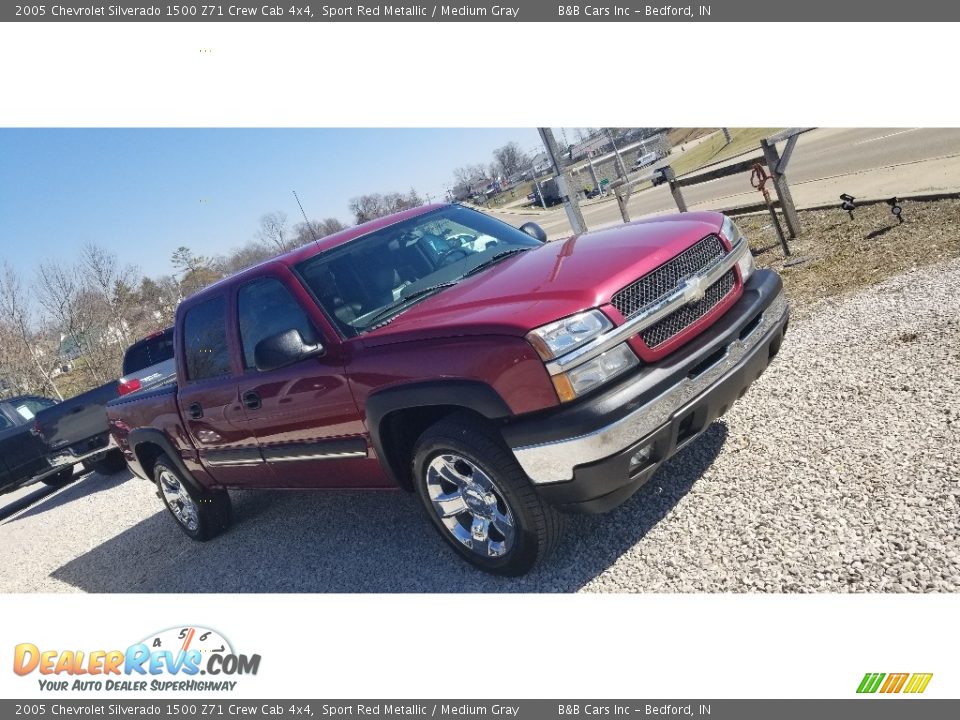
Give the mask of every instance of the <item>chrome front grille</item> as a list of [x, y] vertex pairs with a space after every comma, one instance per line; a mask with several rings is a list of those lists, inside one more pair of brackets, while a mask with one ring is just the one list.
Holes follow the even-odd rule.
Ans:
[[715, 235], [709, 235], [661, 266], [616, 293], [611, 302], [626, 319], [675, 290], [679, 284], [725, 254], [726, 251], [719, 237]]
[[731, 269], [712, 285], [707, 288], [702, 299], [696, 302], [683, 307], [641, 332], [640, 336], [646, 345], [652, 349], [662, 344], [701, 318], [722, 300], [733, 288], [735, 284], [735, 272]]
[[[723, 257], [727, 251], [717, 235], [709, 235], [686, 250], [646, 275], [616, 293], [611, 302], [627, 320], [671, 294], [688, 279], [697, 274]], [[654, 348], [662, 344], [702, 317], [728, 294], [735, 286], [735, 273], [732, 269], [707, 288], [701, 300], [684, 306], [642, 331], [639, 335], [648, 347]]]

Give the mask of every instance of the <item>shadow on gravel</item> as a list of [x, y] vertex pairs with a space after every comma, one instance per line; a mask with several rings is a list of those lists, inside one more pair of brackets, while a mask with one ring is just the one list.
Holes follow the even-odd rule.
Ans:
[[529, 575], [515, 579], [493, 577], [469, 567], [448, 550], [421, 511], [415, 496], [400, 492], [240, 491], [233, 493], [235, 524], [227, 533], [207, 543], [195, 543], [180, 532], [159, 504], [157, 513], [51, 573], [53, 577], [88, 592], [572, 592], [584, 586], [640, 540], [682, 499], [717, 456], [728, 434], [724, 423], [714, 423], [699, 439], [666, 464], [636, 495], [614, 512], [599, 517], [571, 516], [568, 531], [556, 552]]
[[[25, 503], [21, 507], [30, 507], [28, 511], [22, 513], [11, 519], [5, 519], [18, 511], [20, 507], [10, 513], [5, 513], [6, 507], [1, 518], [5, 520], [4, 524], [14, 523], [21, 519], [43, 513], [83, 497], [106, 490], [111, 489], [134, 477], [127, 469], [109, 476], [104, 476], [91, 471], [77, 476], [61, 490], [41, 485], [42, 489], [24, 498]], [[104, 512], [109, 513], [107, 508]]]

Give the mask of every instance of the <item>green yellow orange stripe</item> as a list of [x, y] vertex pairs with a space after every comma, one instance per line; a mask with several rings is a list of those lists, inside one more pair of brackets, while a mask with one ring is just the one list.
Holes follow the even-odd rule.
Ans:
[[867, 672], [863, 677], [855, 692], [862, 694], [870, 694], [874, 693], [889, 694], [905, 693], [914, 694], [923, 693], [932, 678], [933, 673], [873, 673]]

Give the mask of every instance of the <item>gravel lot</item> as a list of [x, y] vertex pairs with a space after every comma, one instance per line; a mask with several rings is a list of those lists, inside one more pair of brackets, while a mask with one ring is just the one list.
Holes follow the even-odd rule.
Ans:
[[[442, 545], [411, 496], [400, 493], [242, 492], [234, 495], [237, 525], [225, 535], [207, 544], [192, 543], [176, 529], [145, 482], [121, 474], [108, 478], [90, 475], [0, 522], [0, 591], [176, 592], [181, 591], [590, 591], [594, 592], [689, 591], [786, 592], [959, 591], [960, 579], [960, 260], [902, 274], [868, 290], [815, 302], [793, 324], [775, 363], [728, 415], [665, 467], [623, 507], [603, 517], [573, 517], [563, 544], [544, 566], [520, 580], [495, 579], [469, 568]], [[1, 506], [38, 490], [36, 486], [0, 498]]]

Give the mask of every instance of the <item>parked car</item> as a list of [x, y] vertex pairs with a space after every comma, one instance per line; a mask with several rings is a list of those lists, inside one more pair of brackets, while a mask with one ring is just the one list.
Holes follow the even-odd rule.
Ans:
[[144, 389], [147, 389], [175, 380], [176, 372], [174, 361], [173, 327], [152, 334], [130, 346], [125, 353], [122, 370], [123, 374], [119, 382], [119, 394], [124, 395]]
[[[542, 229], [529, 223], [519, 230], [479, 212], [455, 205], [431, 205], [352, 227], [223, 280], [180, 303], [173, 332], [177, 383], [115, 399], [107, 407], [112, 433], [135, 474], [155, 482], [167, 509], [185, 533], [198, 541], [212, 538], [231, 523], [229, 488], [401, 488], [417, 494], [432, 524], [455, 552], [483, 570], [511, 576], [525, 572], [557, 542], [565, 512], [602, 512], [618, 506], [637, 491], [666, 459], [693, 440], [747, 390], [779, 350], [790, 316], [778, 274], [755, 268], [747, 243], [733, 222], [719, 213], [693, 212], [589, 232], [562, 242], [545, 243]], [[463, 246], [437, 249], [428, 239], [459, 234], [496, 237], [498, 243], [479, 251]]]
[[21, 396], [0, 402], [0, 491], [12, 490], [36, 479], [53, 486], [64, 484], [72, 479], [74, 465], [79, 464], [107, 475], [125, 468], [124, 457], [109, 434], [105, 409], [107, 401], [118, 396], [117, 381], [112, 382], [61, 402], [39, 396]]
[[649, 153], [642, 154], [638, 156], [634, 164], [633, 169], [636, 170], [654, 163], [661, 157], [657, 152], [647, 152]]

